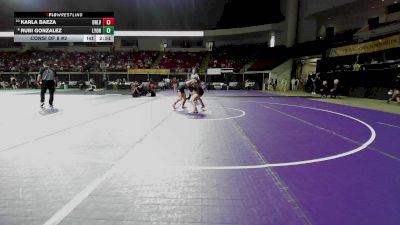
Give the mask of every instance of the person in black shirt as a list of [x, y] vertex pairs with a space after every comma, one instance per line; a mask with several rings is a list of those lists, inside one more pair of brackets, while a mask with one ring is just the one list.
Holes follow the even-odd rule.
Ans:
[[39, 74], [37, 79], [38, 81], [41, 85], [40, 102], [41, 102], [40, 106], [42, 107], [44, 106], [45, 98], [45, 94], [48, 88], [49, 90], [50, 97], [49, 99], [49, 103], [50, 107], [53, 107], [54, 94], [56, 85], [57, 85], [58, 77], [56, 71], [50, 67], [48, 62], [44, 62], [43, 64], [43, 68], [40, 69]]
[[328, 84], [327, 81], [323, 81], [320, 91], [321, 91], [321, 96], [322, 98], [326, 98], [328, 94], [329, 90], [328, 88]]

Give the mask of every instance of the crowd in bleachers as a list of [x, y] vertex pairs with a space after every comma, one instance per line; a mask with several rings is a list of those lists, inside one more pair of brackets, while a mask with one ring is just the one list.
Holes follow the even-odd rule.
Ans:
[[252, 51], [253, 50], [252, 45], [237, 45], [235, 46], [226, 46], [217, 48], [212, 52], [208, 66], [208, 67], [213, 68], [233, 68], [237, 73], [241, 69], [248, 63], [252, 60], [256, 58], [256, 52]]
[[[165, 52], [158, 65], [153, 64], [160, 53], [155, 51], [121, 51], [103, 52], [99, 51], [81, 52], [69, 52], [57, 50], [48, 51], [36, 50], [28, 50], [23, 52], [0, 52], [0, 71], [5, 72], [30, 72], [37, 71], [42, 65], [43, 60], [51, 63], [53, 68], [61, 72], [83, 72], [87, 71], [94, 72], [100, 72], [106, 70], [110, 72], [125, 71], [129, 69], [157, 68], [162, 69], [171, 69], [171, 72], [184, 73], [190, 72], [193, 67], [198, 68], [202, 65], [203, 60], [207, 53], [201, 52]], [[232, 68], [237, 72], [254, 59], [262, 59], [270, 49], [265, 45], [241, 45], [239, 46], [226, 46], [215, 49], [210, 55], [209, 61], [205, 66], [212, 68]]]
[[233, 68], [237, 70], [239, 70], [249, 61], [249, 57], [239, 54], [224, 52], [216, 52], [211, 55], [211, 59], [208, 65], [211, 68]]
[[158, 54], [158, 52], [145, 51], [137, 52], [127, 52], [119, 51], [111, 53], [107, 52], [89, 52], [85, 53], [57, 51], [27, 51], [23, 52], [0, 52], [0, 71], [7, 72], [25, 72], [38, 71], [41, 66], [43, 61], [49, 61], [57, 71], [82, 72], [87, 70], [94, 71], [102, 71], [103, 69], [107, 69], [107, 71], [125, 71], [129, 68], [150, 68]]
[[166, 68], [167, 69], [172, 69], [173, 72], [190, 72], [193, 67], [199, 68], [202, 62], [204, 53], [182, 52], [166, 52], [161, 60], [159, 65], [158, 68], [162, 69]]

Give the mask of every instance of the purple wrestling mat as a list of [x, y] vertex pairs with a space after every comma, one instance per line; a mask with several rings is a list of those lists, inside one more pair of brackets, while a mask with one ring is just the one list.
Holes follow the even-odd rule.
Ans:
[[[28, 113], [31, 107], [35, 113], [38, 107], [29, 103], [36, 95], [14, 95], [11, 104], [25, 105], [26, 110], [16, 111], [6, 107], [3, 112], [5, 116], [0, 122], [2, 140], [0, 144], [0, 224], [61, 225], [83, 224], [144, 225], [218, 225], [225, 224], [250, 225], [400, 225], [400, 115], [353, 107], [321, 102], [299, 97], [277, 97], [272, 94], [253, 91], [207, 91], [203, 98], [206, 108], [198, 114], [191, 114], [192, 106], [188, 103], [184, 109], [173, 111], [171, 106], [176, 97], [172, 91], [157, 93], [155, 98], [132, 98], [126, 95], [56, 95], [56, 101], [60, 112], [44, 116]], [[21, 118], [18, 123], [7, 121], [7, 115]], [[0, 96], [6, 105], [8, 97]]]

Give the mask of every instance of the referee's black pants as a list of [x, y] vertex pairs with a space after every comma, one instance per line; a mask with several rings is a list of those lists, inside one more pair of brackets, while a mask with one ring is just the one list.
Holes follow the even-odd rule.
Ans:
[[55, 82], [52, 80], [45, 80], [47, 81], [42, 81], [41, 89], [41, 93], [40, 95], [41, 99], [41, 103], [45, 102], [45, 94], [47, 91], [48, 88], [49, 90], [50, 97], [49, 100], [49, 104], [52, 105], [53, 105], [54, 96], [55, 88]]

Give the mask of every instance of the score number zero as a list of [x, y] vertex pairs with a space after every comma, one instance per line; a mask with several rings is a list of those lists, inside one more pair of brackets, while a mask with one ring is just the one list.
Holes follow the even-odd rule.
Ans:
[[103, 34], [114, 34], [114, 18], [103, 18]]

